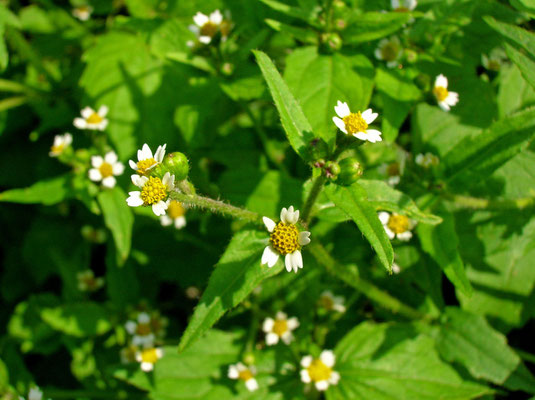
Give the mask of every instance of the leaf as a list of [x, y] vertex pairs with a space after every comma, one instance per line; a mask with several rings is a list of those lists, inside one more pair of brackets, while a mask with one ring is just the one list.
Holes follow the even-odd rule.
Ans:
[[381, 263], [389, 271], [391, 271], [393, 260], [393, 251], [392, 246], [383, 226], [379, 220], [375, 208], [368, 202], [366, 192], [359, 184], [354, 184], [349, 187], [343, 187], [335, 185], [328, 185], [325, 189], [327, 196], [334, 204], [345, 212], [355, 223], [370, 243], [376, 252]]
[[408, 22], [411, 17], [410, 13], [394, 13], [369, 12], [365, 13], [353, 13], [347, 22], [347, 28], [342, 33], [343, 42], [349, 44], [354, 44], [371, 41], [385, 37], [399, 30]]
[[210, 73], [214, 73], [214, 70], [212, 66], [206, 58], [199, 56], [193, 56], [184, 52], [173, 51], [175, 52], [166, 53], [166, 57], [171, 60], [184, 64], [189, 65], [196, 68]]
[[41, 316], [44, 321], [54, 329], [69, 335], [77, 337], [84, 337], [101, 335], [109, 331], [112, 327], [110, 313], [99, 304], [91, 302], [81, 302], [68, 304], [52, 308], [46, 308], [41, 311]]
[[513, 63], [517, 65], [526, 81], [533, 87], [535, 87], [535, 62], [533, 59], [526, 56], [523, 53], [507, 43], [505, 43], [505, 49], [507, 54]]
[[4, 393], [7, 391], [9, 383], [9, 377], [7, 368], [4, 362], [0, 358], [0, 393]]
[[117, 251], [118, 264], [122, 265], [128, 257], [130, 251], [134, 218], [131, 210], [126, 203], [126, 195], [121, 188], [116, 187], [110, 190], [104, 190], [99, 193], [97, 197], [103, 214], [105, 224], [112, 233]]
[[0, 201], [27, 204], [37, 204], [52, 205], [58, 203], [71, 196], [70, 183], [70, 175], [67, 174], [46, 180], [40, 181], [27, 188], [21, 189], [13, 189], [0, 193]]
[[271, 60], [265, 53], [256, 50], [253, 51], [262, 72], [267, 83], [280, 115], [282, 124], [291, 145], [299, 156], [307, 161], [307, 145], [315, 136], [309, 122], [305, 116], [302, 110], [279, 73]]
[[265, 279], [276, 274], [282, 270], [282, 262], [278, 262], [274, 267], [269, 268], [260, 264], [262, 252], [267, 244], [267, 234], [257, 231], [247, 230], [239, 233], [234, 236], [210, 277], [207, 287], [180, 341], [179, 351], [185, 350], [219, 320], [224, 313], [240, 303]]
[[290, 25], [271, 19], [265, 19], [266, 24], [276, 31], [285, 33], [304, 43], [309, 44], [318, 44], [318, 38], [316, 34], [312, 31], [308, 29], [301, 28]]
[[447, 307], [444, 312], [437, 339], [437, 347], [443, 358], [450, 362], [458, 362], [464, 365], [475, 378], [487, 380], [496, 384], [503, 384], [520, 364], [520, 359], [512, 349], [508, 346], [506, 337], [492, 328], [482, 316], [473, 314], [454, 307]]
[[509, 65], [505, 65], [500, 68], [500, 84], [497, 96], [497, 100], [500, 116], [502, 118], [522, 109], [527, 106], [535, 104], [535, 89], [523, 78], [519, 69], [516, 65], [511, 64]]
[[306, 10], [291, 6], [282, 2], [277, 1], [273, 0], [262, 0], [260, 1], [274, 10], [291, 17], [297, 18], [310, 23], [313, 23], [314, 14], [313, 9], [308, 9], [311, 11], [307, 12]]

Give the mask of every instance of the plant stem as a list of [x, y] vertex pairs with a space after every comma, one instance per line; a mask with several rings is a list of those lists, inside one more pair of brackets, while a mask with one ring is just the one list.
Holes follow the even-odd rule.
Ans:
[[136, 394], [124, 391], [114, 392], [116, 391], [108, 391], [86, 390], [71, 390], [52, 389], [48, 390], [44, 390], [45, 398], [63, 399], [86, 398], [90, 398], [94, 399], [98, 398], [105, 399], [124, 399], [141, 398], [142, 395], [145, 396], [143, 393]]
[[498, 200], [478, 198], [447, 193], [441, 193], [441, 196], [445, 199], [455, 203], [457, 205], [464, 208], [483, 209], [500, 210], [523, 209], [533, 207], [535, 206], [535, 197], [531, 197], [512, 199], [508, 199]]
[[326, 181], [326, 178], [323, 174], [315, 178], [313, 185], [306, 200], [302, 210], [301, 219], [307, 224], [308, 224], [310, 217], [311, 210], [317, 199]]
[[320, 264], [324, 266], [327, 271], [345, 282], [382, 306], [388, 309], [395, 314], [399, 314], [410, 319], [426, 320], [430, 321], [433, 317], [423, 313], [405, 304], [379, 288], [372, 283], [360, 277], [356, 269], [350, 267], [339, 265], [331, 256], [321, 244], [313, 241], [308, 247], [313, 255]]

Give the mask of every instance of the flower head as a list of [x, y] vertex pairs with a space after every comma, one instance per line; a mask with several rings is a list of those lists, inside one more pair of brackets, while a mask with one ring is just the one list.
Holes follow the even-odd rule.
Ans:
[[414, 221], [403, 215], [394, 213], [391, 214], [383, 211], [378, 214], [379, 219], [383, 225], [388, 237], [393, 240], [396, 236], [400, 240], [404, 241], [408, 241], [412, 238], [412, 234], [411, 230], [414, 226]]
[[420, 166], [427, 169], [433, 166], [437, 166], [440, 162], [439, 158], [435, 155], [431, 153], [428, 152], [424, 154], [420, 153], [415, 157], [415, 163]]
[[333, 121], [340, 130], [346, 134], [350, 134], [359, 139], [366, 141], [366, 140], [374, 143], [382, 140], [380, 131], [372, 129], [368, 129], [368, 126], [377, 118], [378, 114], [372, 112], [372, 109], [368, 109], [363, 112], [352, 113], [345, 102], [338, 101], [336, 106], [334, 107], [335, 111], [338, 116], [333, 117]]
[[396, 12], [407, 12], [411, 11], [415, 9], [417, 5], [417, 0], [391, 0], [391, 8]]
[[170, 192], [174, 190], [174, 175], [170, 175], [167, 171], [163, 178], [134, 175], [131, 178], [134, 185], [142, 190], [129, 192], [129, 197], [127, 200], [127, 204], [132, 207], [145, 206], [151, 206], [155, 215], [160, 216], [164, 215], [168, 207], [167, 199]]
[[402, 171], [402, 165], [397, 162], [389, 163], [389, 164], [385, 163], [380, 165], [378, 169], [379, 172], [387, 176], [387, 182], [389, 186], [395, 186], [400, 183]]
[[380, 60], [386, 61], [387, 67], [391, 68], [395, 68], [399, 65], [399, 61], [403, 54], [403, 49], [400, 41], [397, 36], [392, 36], [391, 38], [387, 38], [383, 39], [379, 42], [378, 46], [374, 53], [376, 58]]
[[137, 352], [136, 355], [136, 361], [141, 364], [141, 369], [145, 372], [149, 372], [153, 370], [154, 366], [159, 359], [163, 357], [163, 349], [153, 347], [149, 347]]
[[153, 156], [152, 152], [147, 144], [144, 144], [141, 150], [138, 150], [137, 155], [138, 159], [137, 163], [132, 160], [129, 160], [129, 164], [132, 169], [135, 170], [138, 175], [148, 175], [149, 171], [156, 166], [162, 162], [164, 157], [166, 148], [166, 144], [159, 146]]
[[130, 320], [124, 325], [128, 333], [133, 336], [132, 339], [132, 344], [135, 346], [149, 347], [153, 345], [155, 340], [155, 335], [153, 332], [151, 324], [151, 318], [149, 314], [145, 312], [140, 312], [138, 315], [136, 320]]
[[276, 313], [275, 319], [269, 317], [264, 320], [262, 328], [266, 335], [266, 344], [269, 346], [277, 344], [281, 339], [285, 344], [289, 344], [293, 339], [292, 331], [296, 329], [299, 325], [299, 321], [296, 317], [288, 318], [286, 314], [280, 311]]
[[195, 24], [188, 27], [197, 36], [200, 43], [209, 44], [216, 35], [218, 33], [220, 33], [223, 40], [225, 40], [229, 33], [230, 25], [228, 22], [223, 19], [223, 14], [217, 9], [208, 16], [198, 11], [193, 18]]
[[485, 69], [492, 71], [499, 71], [503, 63], [507, 60], [507, 56], [502, 48], [495, 48], [490, 52], [488, 56], [486, 54], [482, 54], [481, 58], [482, 64]]
[[243, 363], [239, 362], [236, 364], [230, 365], [228, 369], [228, 377], [231, 379], [244, 381], [246, 387], [250, 392], [254, 391], [258, 389], [258, 384], [255, 378], [256, 370], [254, 366], [245, 366]]
[[93, 11], [93, 7], [89, 5], [81, 5], [74, 8], [73, 7], [72, 14], [73, 16], [82, 21], [87, 21], [90, 17]]
[[179, 202], [175, 200], [171, 200], [167, 200], [168, 207], [165, 215], [161, 216], [160, 219], [162, 226], [168, 226], [173, 224], [176, 229], [180, 229], [186, 226], [186, 219], [184, 215], [186, 210], [184, 206]]
[[335, 363], [335, 356], [333, 352], [329, 350], [323, 350], [318, 359], [315, 359], [309, 355], [302, 358], [301, 365], [303, 368], [300, 373], [302, 382], [307, 383], [313, 382], [318, 391], [325, 391], [329, 385], [336, 385], [340, 378], [339, 373], [333, 370]]
[[79, 271], [76, 276], [78, 283], [78, 289], [83, 292], [92, 292], [96, 291], [101, 288], [104, 284], [104, 278], [101, 277], [95, 278], [94, 274], [92, 270], [88, 269], [89, 270]]
[[120, 162], [118, 160], [117, 154], [110, 150], [104, 157], [100, 156], [92, 156], [91, 159], [92, 168], [88, 171], [90, 180], [97, 182], [102, 182], [102, 185], [107, 188], [113, 188], [116, 183], [116, 178], [113, 176], [120, 176], [124, 171], [124, 165]]
[[303, 267], [302, 255], [300, 251], [301, 247], [310, 243], [310, 232], [306, 231], [300, 232], [296, 225], [299, 218], [299, 210], [295, 210], [291, 205], [289, 209], [283, 208], [280, 214], [280, 222], [276, 223], [268, 217], [263, 217], [263, 221], [270, 234], [269, 244], [265, 249], [262, 256], [261, 265], [267, 264], [269, 268], [273, 267], [278, 260], [280, 255], [285, 256], [285, 267], [289, 273], [293, 268], [294, 272]]
[[108, 114], [108, 107], [103, 105], [99, 108], [98, 112], [94, 111], [91, 107], [86, 107], [83, 109], [81, 111], [82, 118], [75, 118], [73, 123], [75, 127], [79, 129], [98, 130], [102, 131], [105, 130], [108, 124], [108, 120], [104, 117]]
[[321, 294], [318, 302], [321, 307], [328, 311], [334, 311], [342, 313], [346, 311], [345, 302], [345, 298], [342, 296], [334, 296], [332, 292], [327, 290]]
[[443, 75], [441, 74], [436, 78], [433, 90], [433, 94], [437, 101], [440, 108], [445, 111], [449, 111], [451, 106], [456, 105], [459, 99], [458, 93], [454, 92], [448, 91], [448, 79]]
[[70, 133], [66, 133], [62, 135], [57, 135], [54, 137], [54, 141], [50, 151], [49, 154], [50, 157], [57, 157], [61, 155], [67, 147], [69, 147], [72, 143], [72, 136]]

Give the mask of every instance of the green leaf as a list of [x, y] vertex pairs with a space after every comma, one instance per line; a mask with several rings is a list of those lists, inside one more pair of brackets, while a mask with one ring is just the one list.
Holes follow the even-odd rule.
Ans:
[[454, 307], [447, 307], [443, 315], [437, 339], [437, 347], [443, 358], [450, 362], [458, 362], [464, 365], [476, 379], [484, 379], [497, 384], [503, 384], [520, 364], [520, 359], [516, 354], [507, 344], [506, 337], [492, 328], [482, 316], [473, 314]]
[[314, 32], [309, 29], [300, 28], [290, 25], [271, 19], [265, 19], [266, 24], [276, 31], [285, 33], [304, 43], [309, 44], [318, 44], [318, 36]]
[[385, 230], [378, 218], [377, 213], [372, 204], [368, 202], [366, 191], [356, 183], [349, 187], [345, 187], [334, 185], [328, 185], [325, 189], [327, 196], [334, 204], [345, 212], [355, 223], [370, 243], [376, 252], [381, 263], [389, 271], [391, 271], [393, 260], [393, 250], [389, 239], [386, 234]]
[[291, 145], [298, 155], [306, 161], [308, 157], [307, 150], [308, 143], [315, 137], [311, 126], [305, 115], [271, 60], [266, 54], [260, 51], [253, 51], [262, 72], [267, 83], [280, 115], [282, 124]]
[[66, 174], [58, 177], [40, 181], [27, 188], [21, 189], [13, 189], [0, 193], [0, 201], [27, 204], [37, 204], [52, 205], [58, 203], [71, 196], [70, 183], [70, 175]]
[[197, 68], [206, 72], [213, 73], [215, 72], [212, 66], [209, 61], [205, 58], [200, 56], [193, 56], [185, 52], [174, 51], [166, 54], [166, 57], [171, 60]]
[[44, 308], [41, 312], [41, 318], [54, 329], [69, 335], [77, 337], [84, 337], [101, 335], [107, 332], [112, 328], [111, 319], [111, 314], [99, 304], [91, 302], [81, 302], [68, 304], [52, 308]]
[[523, 53], [507, 43], [505, 43], [505, 49], [507, 54], [511, 60], [517, 65], [526, 81], [533, 87], [535, 87], [535, 62], [533, 59], [526, 56]]
[[118, 264], [122, 265], [128, 257], [130, 251], [134, 218], [131, 210], [126, 203], [126, 195], [121, 188], [116, 187], [110, 190], [104, 190], [99, 193], [97, 197], [103, 214], [105, 224], [112, 233], [117, 251]]
[[420, 224], [417, 228], [418, 237], [424, 251], [429, 254], [444, 272], [447, 277], [455, 286], [458, 289], [466, 295], [471, 296], [472, 292], [472, 288], [466, 274], [462, 259], [459, 254], [458, 247], [459, 241], [455, 229], [453, 217], [450, 213], [443, 209], [438, 214], [444, 221], [440, 224], [435, 226]]
[[399, 30], [408, 22], [411, 17], [410, 13], [396, 13], [392, 12], [388, 13], [374, 12], [361, 13], [355, 12], [351, 16], [347, 22], [347, 28], [342, 33], [342, 37], [345, 43], [350, 44], [354, 44], [371, 41], [385, 37]]
[[527, 106], [535, 104], [535, 90], [523, 77], [518, 67], [512, 63], [508, 65], [503, 65], [500, 69], [500, 84], [497, 96], [497, 100], [500, 116], [502, 118], [522, 109]]
[[9, 383], [9, 377], [7, 368], [4, 362], [0, 358], [0, 393], [4, 393], [7, 391]]
[[304, 21], [311, 23], [313, 22], [314, 12], [312, 8], [307, 12], [306, 10], [291, 6], [282, 2], [277, 1], [273, 0], [261, 0], [261, 2], [265, 4], [271, 8], [285, 15], [303, 20]]
[[279, 261], [274, 267], [269, 268], [260, 264], [262, 252], [267, 245], [267, 234], [256, 231], [247, 230], [239, 233], [234, 236], [215, 268], [209, 280], [208, 285], [181, 339], [179, 346], [179, 351], [183, 351], [202, 335], [219, 320], [224, 313], [241, 303], [251, 292], [255, 288], [265, 279], [276, 274], [282, 270], [283, 263]]

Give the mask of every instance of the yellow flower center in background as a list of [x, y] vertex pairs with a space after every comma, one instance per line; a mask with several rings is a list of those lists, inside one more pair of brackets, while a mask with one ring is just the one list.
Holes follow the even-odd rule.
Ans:
[[86, 120], [87, 123], [94, 124], [102, 123], [103, 119], [98, 113], [94, 112], [86, 119]]
[[397, 8], [393, 11], [398, 12], [407, 12], [411, 11], [406, 7], [402, 6]]
[[320, 296], [319, 305], [327, 310], [332, 310], [334, 307], [334, 303], [333, 299], [329, 296], [325, 295]]
[[154, 158], [150, 158], [148, 159], [142, 160], [137, 163], [137, 170], [138, 174], [142, 175], [146, 175], [147, 174], [147, 170], [154, 165], [158, 163], [157, 162]]
[[359, 132], [365, 132], [368, 126], [367, 122], [363, 118], [360, 111], [356, 113], [351, 113], [342, 119], [349, 134], [353, 134]]
[[63, 151], [66, 145], [63, 143], [61, 144], [52, 146], [51, 148], [51, 152], [55, 154], [61, 154]]
[[499, 71], [501, 66], [499, 61], [495, 60], [489, 60], [488, 63], [488, 69], [494, 71]]
[[403, 215], [400, 215], [395, 214], [391, 215], [388, 221], [387, 225], [390, 230], [395, 233], [398, 234], [405, 232], [409, 229], [409, 218]]
[[445, 88], [441, 86], [434, 87], [433, 92], [433, 93], [439, 102], [441, 102], [445, 100], [448, 96], [448, 90]]
[[150, 323], [138, 323], [137, 327], [136, 328], [136, 334], [141, 336], [145, 336], [150, 334], [151, 332], [151, 328]]
[[309, 375], [312, 381], [317, 382], [327, 380], [329, 379], [331, 375], [332, 369], [326, 366], [321, 360], [317, 359], [312, 361], [311, 365], [307, 368]]
[[287, 320], [283, 319], [278, 319], [274, 321], [274, 326], [273, 324], [272, 332], [276, 334], [280, 337], [285, 333], [288, 331], [288, 327]]
[[151, 349], [147, 349], [142, 351], [141, 356], [142, 362], [146, 362], [149, 363], [154, 364], [157, 362], [158, 358], [158, 354], [157, 349], [153, 348]]
[[162, 200], [166, 199], [167, 195], [167, 187], [161, 182], [160, 178], [154, 177], [149, 177], [147, 182], [144, 185], [141, 191], [141, 198], [145, 205], [152, 205], [157, 203]]
[[270, 242], [273, 248], [283, 255], [292, 253], [296, 250], [300, 249], [299, 241], [298, 240], [299, 232], [296, 226], [292, 224], [286, 224], [281, 221], [276, 226], [270, 236]]
[[244, 381], [248, 381], [248, 380], [253, 378], [253, 374], [252, 373], [249, 369], [246, 369], [242, 371], [239, 371], [239, 374], [238, 379], [240, 379]]
[[393, 164], [389, 164], [387, 168], [387, 175], [390, 176], [399, 176], [400, 174], [400, 168], [398, 163], [391, 163]]
[[206, 22], [200, 29], [200, 32], [201, 36], [206, 36], [213, 37], [217, 32], [219, 27], [215, 24], [209, 21], [210, 22]]
[[99, 168], [99, 170], [103, 178], [109, 177], [113, 175], [113, 166], [110, 164], [106, 162], [103, 162]]
[[380, 50], [381, 52], [382, 58], [387, 61], [392, 61], [396, 60], [399, 52], [399, 47], [396, 43], [392, 42], [388, 42], [383, 46], [382, 46]]
[[184, 215], [185, 214], [185, 210], [181, 203], [175, 200], [172, 200], [168, 206], [167, 213], [170, 218], [175, 219], [180, 217]]

